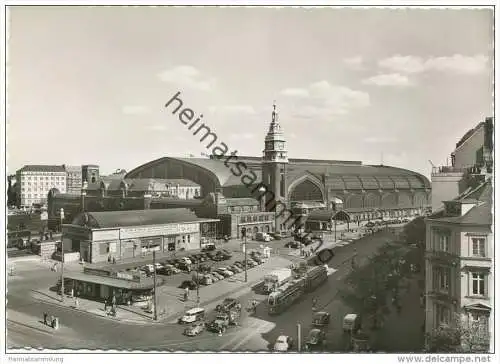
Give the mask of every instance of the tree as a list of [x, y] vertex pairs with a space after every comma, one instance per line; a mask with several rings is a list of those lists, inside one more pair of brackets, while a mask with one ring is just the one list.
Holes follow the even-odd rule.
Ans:
[[481, 320], [477, 321], [461, 318], [460, 315], [455, 315], [451, 325], [434, 328], [431, 332], [426, 334], [427, 340], [427, 349], [429, 352], [448, 353], [468, 353], [489, 352], [489, 342], [490, 336], [486, 325]]

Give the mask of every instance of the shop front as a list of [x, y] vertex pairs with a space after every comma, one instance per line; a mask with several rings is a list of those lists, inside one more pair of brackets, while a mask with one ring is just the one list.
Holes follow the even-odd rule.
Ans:
[[196, 249], [200, 249], [200, 226], [214, 225], [219, 221], [215, 219], [199, 218], [188, 209], [168, 209], [160, 210], [119, 211], [85, 213], [76, 217], [71, 225], [63, 225], [63, 240], [65, 244], [65, 249], [79, 251], [82, 260], [91, 263], [108, 262], [112, 263], [124, 259], [151, 255], [155, 252], [184, 251]]
[[[96, 274], [81, 272], [69, 272], [66, 278], [70, 283], [74, 291], [75, 296], [102, 302], [115, 298], [117, 304], [140, 306], [146, 305], [151, 300], [153, 289], [153, 280], [148, 278], [132, 275], [127, 272], [121, 273], [121, 272], [108, 276], [101, 274]], [[161, 282], [156, 283], [161, 285]]]

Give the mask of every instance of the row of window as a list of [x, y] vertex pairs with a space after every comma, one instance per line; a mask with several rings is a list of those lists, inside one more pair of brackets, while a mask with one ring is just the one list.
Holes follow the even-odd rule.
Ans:
[[270, 215], [251, 215], [247, 216], [242, 216], [240, 217], [240, 221], [241, 223], [258, 222], [264, 222], [271, 221], [272, 219]]
[[25, 171], [21, 172], [22, 177], [23, 176], [27, 176], [27, 177], [31, 175], [40, 176], [48, 176], [57, 175], [66, 174], [66, 172], [59, 171], [55, 172], [50, 172], [32, 171]]
[[[21, 196], [21, 198], [45, 198], [47, 197], [47, 193], [22, 193]], [[63, 190], [61, 190], [61, 193], [65, 193], [65, 191]]]
[[61, 180], [66, 179], [66, 176], [23, 176], [22, 180], [29, 180], [27, 181], [34, 180]]
[[[487, 274], [478, 272], [472, 272], [468, 274], [468, 296], [478, 296], [483, 297], [487, 296]], [[446, 267], [437, 267], [433, 269], [433, 285], [434, 289], [440, 292], [450, 294], [451, 292], [451, 287], [450, 283], [451, 279], [451, 269]]]
[[[468, 316], [469, 323], [479, 325], [479, 330], [477, 334], [488, 336], [489, 334], [489, 319], [488, 315], [482, 313], [476, 312], [470, 312]], [[451, 317], [452, 319], [451, 311], [449, 307], [443, 304], [436, 304], [435, 306], [436, 322], [440, 325], [445, 325], [447, 326], [451, 324]]]
[[[486, 257], [486, 237], [472, 237], [469, 241], [470, 246], [469, 247], [469, 255], [473, 257]], [[450, 240], [450, 235], [446, 234], [437, 234], [437, 243], [434, 244], [434, 250], [442, 251], [443, 252], [452, 253], [451, 249]]]

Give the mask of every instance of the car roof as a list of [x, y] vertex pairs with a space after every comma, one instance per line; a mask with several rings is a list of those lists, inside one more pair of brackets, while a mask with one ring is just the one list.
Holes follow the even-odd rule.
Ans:
[[316, 328], [315, 328], [311, 330], [310, 333], [311, 334], [315, 334], [321, 332], [321, 330]]
[[277, 341], [280, 340], [285, 340], [285, 342], [288, 338], [288, 336], [284, 335], [280, 335], [279, 337], [278, 335]]
[[316, 316], [321, 316], [328, 315], [328, 313], [323, 311], [319, 311], [321, 312], [315, 312], [314, 316], [315, 315]]
[[205, 310], [204, 308], [193, 308], [191, 309], [187, 311], [186, 310], [186, 314], [194, 314], [202, 312], [206, 311]]

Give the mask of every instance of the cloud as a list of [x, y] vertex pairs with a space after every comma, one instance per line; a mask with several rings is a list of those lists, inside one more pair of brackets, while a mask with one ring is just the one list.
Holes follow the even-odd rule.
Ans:
[[150, 111], [147, 107], [139, 105], [130, 105], [122, 107], [122, 113], [128, 115], [138, 115], [150, 113], [148, 112]]
[[250, 133], [235, 133], [230, 135], [230, 138], [234, 140], [247, 140], [252, 139], [256, 136], [254, 134]]
[[378, 63], [379, 67], [402, 73], [421, 73], [427, 71], [435, 71], [450, 72], [464, 74], [477, 74], [486, 70], [488, 62], [488, 58], [483, 55], [467, 56], [457, 54], [447, 57], [431, 57], [426, 59], [414, 56], [406, 56], [396, 55], [392, 57], [380, 60]]
[[412, 85], [409, 79], [406, 75], [402, 75], [398, 73], [393, 73], [391, 74], [380, 74], [363, 80], [362, 82], [363, 84], [381, 86], [401, 86], [403, 87]]
[[[290, 88], [282, 90], [281, 94], [287, 96], [292, 105], [295, 110], [294, 114], [301, 117], [318, 118], [341, 114], [346, 114], [353, 109], [366, 107], [370, 105], [370, 97], [368, 93], [351, 89], [347, 87], [330, 84], [328, 81], [324, 80], [310, 84], [307, 88]], [[301, 98], [302, 100], [298, 107], [295, 98]], [[289, 90], [295, 90], [292, 92]]]
[[157, 76], [164, 82], [175, 83], [175, 84], [196, 90], [203, 91], [210, 91], [214, 89], [215, 85], [215, 79], [202, 76], [200, 71], [195, 68], [191, 66], [186, 65], [182, 65], [163, 71]]
[[252, 115], [257, 114], [255, 110], [252, 106], [248, 105], [229, 105], [225, 106], [213, 106], [209, 107], [209, 112], [213, 113], [222, 114], [243, 114]]
[[360, 56], [355, 56], [357, 57], [346, 58], [343, 60], [344, 64], [350, 68], [355, 69], [363, 69], [363, 58]]

